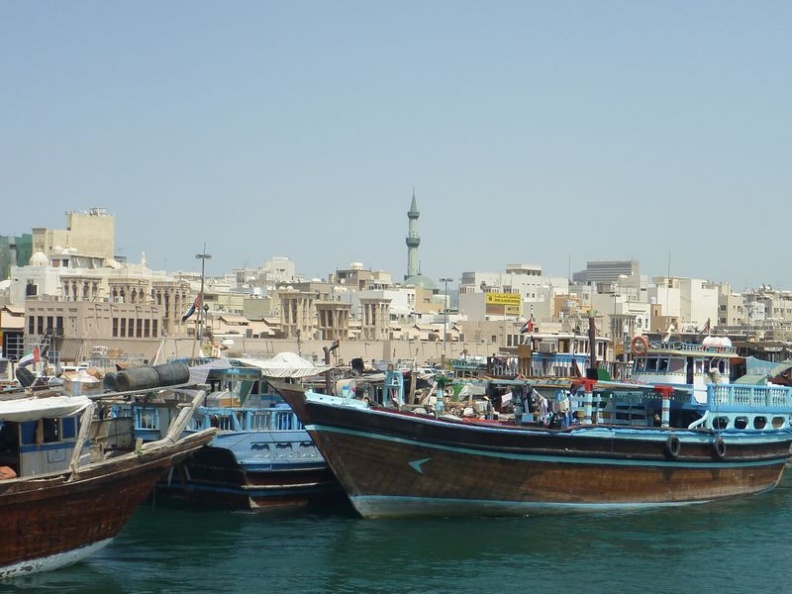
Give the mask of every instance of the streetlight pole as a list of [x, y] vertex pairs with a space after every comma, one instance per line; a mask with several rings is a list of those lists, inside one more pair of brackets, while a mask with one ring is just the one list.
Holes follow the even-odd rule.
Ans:
[[454, 280], [450, 278], [441, 278], [440, 281], [444, 283], [444, 319], [443, 327], [444, 331], [443, 334], [443, 351], [441, 367], [445, 369], [447, 354], [447, 333], [448, 311], [448, 283]]
[[202, 336], [204, 320], [208, 307], [204, 310], [205, 264], [206, 260], [212, 258], [211, 254], [206, 254], [206, 244], [204, 244], [202, 253], [195, 255], [195, 258], [201, 260], [201, 282], [200, 287], [199, 300], [197, 324], [196, 341], [201, 340]]

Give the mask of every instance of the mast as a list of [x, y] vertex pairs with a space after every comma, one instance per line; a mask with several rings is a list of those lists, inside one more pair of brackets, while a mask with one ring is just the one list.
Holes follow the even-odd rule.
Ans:
[[204, 295], [205, 281], [205, 263], [207, 259], [211, 259], [211, 254], [206, 254], [206, 243], [204, 242], [202, 253], [195, 255], [196, 259], [201, 259], [201, 269], [200, 290], [197, 302], [197, 313], [196, 326], [197, 324], [195, 339], [193, 345], [192, 359], [195, 357], [196, 343], [201, 340], [205, 323]]
[[588, 312], [589, 324], [588, 332], [589, 344], [589, 366], [587, 372], [587, 379], [598, 379], [597, 364], [596, 326], [594, 312], [595, 311], [591, 310]]

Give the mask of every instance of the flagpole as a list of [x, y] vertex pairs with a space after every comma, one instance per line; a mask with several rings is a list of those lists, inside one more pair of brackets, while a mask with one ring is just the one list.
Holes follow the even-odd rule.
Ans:
[[204, 242], [202, 253], [194, 255], [196, 259], [201, 259], [201, 279], [200, 290], [197, 302], [198, 303], [197, 312], [195, 340], [194, 339], [192, 358], [194, 358], [196, 342], [202, 339], [201, 335], [203, 330], [204, 320], [205, 312], [204, 314], [203, 304], [205, 281], [205, 264], [206, 260], [212, 258], [211, 254], [206, 254], [206, 243]]

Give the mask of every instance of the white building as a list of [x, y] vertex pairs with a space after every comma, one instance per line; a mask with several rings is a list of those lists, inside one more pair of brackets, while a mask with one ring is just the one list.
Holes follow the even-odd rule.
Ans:
[[[463, 272], [459, 288], [459, 312], [469, 320], [476, 321], [507, 319], [524, 319], [532, 316], [537, 320], [547, 319], [553, 315], [553, 303], [555, 296], [569, 294], [569, 280], [562, 277], [550, 277], [543, 275], [541, 266], [529, 264], [508, 264], [505, 272]], [[519, 306], [510, 301], [509, 295], [519, 295]]]
[[696, 332], [703, 328], [708, 319], [713, 327], [718, 319], [720, 290], [719, 285], [706, 280], [674, 277], [655, 277], [654, 282], [654, 287], [649, 287], [648, 296], [650, 303], [661, 306], [663, 316], [677, 318], [681, 324], [677, 331], [686, 332]]

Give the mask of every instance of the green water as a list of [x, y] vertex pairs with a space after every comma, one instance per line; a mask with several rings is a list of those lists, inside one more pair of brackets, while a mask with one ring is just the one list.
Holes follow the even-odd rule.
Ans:
[[54, 572], [29, 576], [0, 584], [0, 592], [105, 593], [323, 593], [479, 593], [483, 592], [598, 593], [644, 592], [695, 593], [789, 592], [792, 563], [792, 479], [788, 477], [777, 490], [767, 494], [728, 502], [640, 512], [528, 518], [365, 521], [342, 511], [272, 517], [250, 513], [202, 512], [144, 507], [112, 545], [81, 564]]

